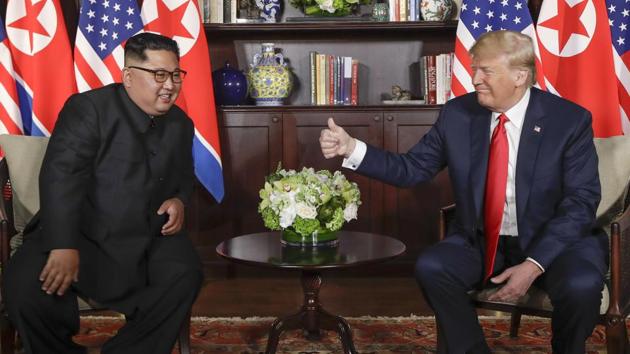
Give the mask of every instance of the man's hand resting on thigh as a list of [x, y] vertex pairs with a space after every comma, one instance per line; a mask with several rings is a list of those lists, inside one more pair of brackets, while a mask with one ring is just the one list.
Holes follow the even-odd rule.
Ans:
[[53, 249], [50, 253], [47, 262], [38, 278], [42, 283], [42, 290], [50, 295], [54, 293], [60, 296], [64, 294], [73, 281], [78, 282], [79, 266], [79, 251], [75, 249]]
[[524, 295], [538, 276], [542, 274], [542, 270], [537, 265], [530, 261], [526, 260], [521, 263], [521, 264], [508, 268], [498, 275], [490, 279], [493, 283], [498, 284], [507, 281], [498, 291], [487, 298], [492, 301], [514, 301]]

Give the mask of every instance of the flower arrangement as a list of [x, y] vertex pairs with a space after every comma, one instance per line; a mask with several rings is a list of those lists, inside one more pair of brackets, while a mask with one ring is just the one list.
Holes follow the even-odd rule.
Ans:
[[315, 172], [313, 168], [304, 168], [299, 172], [292, 170], [285, 170], [279, 165], [275, 173], [267, 176], [264, 188], [259, 191], [261, 199], [258, 210], [262, 217], [266, 227], [273, 230], [289, 231], [298, 235], [303, 239], [321, 235], [327, 235], [339, 230], [344, 223], [357, 218], [358, 207], [361, 203], [360, 198], [360, 192], [356, 183], [348, 181], [342, 173], [338, 171], [333, 173], [324, 170]]
[[369, 4], [371, 0], [289, 0], [290, 4], [295, 7], [303, 10], [304, 14], [308, 15], [325, 16], [346, 16], [351, 14], [355, 11], [359, 4]]

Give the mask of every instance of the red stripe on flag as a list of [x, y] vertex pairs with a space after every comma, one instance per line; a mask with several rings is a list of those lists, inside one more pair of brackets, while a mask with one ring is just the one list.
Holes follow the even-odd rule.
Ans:
[[456, 56], [458, 60], [469, 74], [472, 78], [472, 74], [471, 65], [472, 64], [468, 50], [461, 41], [460, 41], [458, 37], [455, 43], [455, 56]]
[[545, 82], [543, 69], [542, 64], [539, 58], [536, 58], [535, 62], [536, 76], [536, 80], [540, 89], [545, 90], [547, 90], [546, 84]]
[[75, 54], [74, 58], [75, 64], [82, 76], [84, 80], [89, 86], [92, 89], [103, 86], [102, 82], [78, 50], [75, 50]]
[[5, 105], [0, 105], [0, 124], [3, 124], [9, 134], [14, 134], [21, 135], [22, 133], [21, 129], [19, 128], [11, 118], [8, 112], [4, 106]]
[[13, 76], [8, 72], [4, 66], [0, 65], [0, 85], [1, 83], [5, 87], [11, 98], [14, 102], [18, 102], [17, 92], [16, 91], [15, 85], [15, 80]]
[[455, 96], [460, 96], [465, 94], [468, 93], [463, 85], [462, 85], [457, 77], [453, 77], [452, 80], [451, 87], [452, 91]]
[[627, 51], [626, 53], [620, 56], [620, 57], [625, 65], [627, 67], [625, 68], [630, 68], [630, 51]]
[[112, 76], [114, 82], [120, 82], [122, 81], [122, 77], [121, 68], [119, 67], [112, 54], [107, 57], [103, 60], [103, 62]]
[[627, 111], [630, 106], [630, 96], [626, 90], [621, 83], [621, 82], [618, 81], [618, 86], [619, 102], [626, 112], [626, 114], [630, 113], [630, 112]]

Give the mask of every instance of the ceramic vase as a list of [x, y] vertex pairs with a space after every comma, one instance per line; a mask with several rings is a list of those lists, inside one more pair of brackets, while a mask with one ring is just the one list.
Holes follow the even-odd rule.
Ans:
[[454, 8], [454, 4], [453, 0], [421, 0], [420, 12], [423, 20], [428, 21], [444, 21], [449, 20], [452, 16]]
[[276, 106], [283, 105], [283, 100], [289, 96], [292, 86], [292, 74], [286, 64], [283, 55], [275, 52], [275, 45], [272, 43], [263, 43], [261, 53], [257, 53], [253, 56], [253, 60], [248, 73], [248, 77], [250, 85], [250, 95], [259, 106]]
[[248, 92], [248, 83], [245, 75], [242, 71], [232, 68], [229, 62], [226, 60], [224, 67], [216, 70], [212, 73], [216, 103], [219, 105], [239, 105], [245, 103]]
[[282, 9], [282, 0], [256, 0], [256, 4], [261, 11], [259, 16], [267, 23], [274, 23], [279, 21], [281, 15]]

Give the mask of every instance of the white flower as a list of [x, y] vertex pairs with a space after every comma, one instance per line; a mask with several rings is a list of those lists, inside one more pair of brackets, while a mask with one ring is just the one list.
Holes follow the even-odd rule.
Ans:
[[280, 225], [282, 228], [286, 228], [292, 225], [294, 220], [295, 220], [296, 215], [296, 211], [295, 204], [294, 204], [286, 206], [284, 209], [283, 208], [280, 212]]
[[297, 215], [305, 219], [315, 219], [317, 216], [317, 212], [315, 208], [305, 203], [301, 202], [300, 202], [296, 204], [296, 209]]
[[333, 0], [324, 0], [319, 3], [320, 10], [321, 9], [330, 13], [334, 13], [335, 11], [335, 9], [333, 5]]
[[354, 219], [357, 219], [358, 205], [355, 203], [349, 203], [344, 210], [344, 218], [346, 222], [348, 222]]

